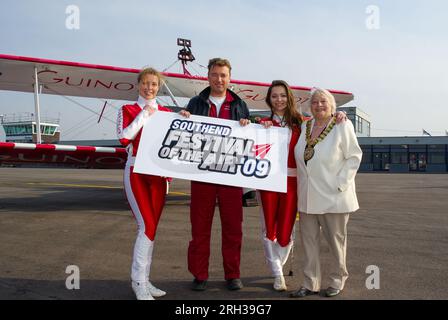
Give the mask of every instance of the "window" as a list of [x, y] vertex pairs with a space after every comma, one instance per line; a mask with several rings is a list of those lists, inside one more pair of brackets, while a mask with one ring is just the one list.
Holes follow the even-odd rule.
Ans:
[[445, 153], [441, 152], [437, 153], [436, 152], [432, 153], [429, 153], [428, 163], [431, 164], [445, 164], [446, 162], [446, 158]]
[[355, 129], [356, 131], [356, 125], [355, 116], [352, 114], [348, 114], [347, 116], [350, 121], [352, 122], [353, 126]]
[[431, 152], [444, 152], [445, 150], [445, 145], [428, 145], [428, 151]]
[[397, 152], [392, 152], [391, 155], [391, 163], [394, 164], [407, 164], [408, 162], [408, 154], [406, 153], [400, 153], [402, 152], [395, 153]]
[[370, 152], [363, 152], [362, 157], [361, 163], [364, 164], [368, 164], [372, 163], [372, 152], [368, 151]]
[[28, 125], [14, 125], [12, 126], [4, 126], [5, 133], [10, 136], [13, 135], [23, 135], [30, 134], [31, 127]]
[[426, 146], [428, 145], [410, 145], [409, 147], [409, 151], [412, 152], [426, 152]]
[[358, 116], [356, 116], [357, 120], [357, 123], [356, 132], [361, 133], [362, 133], [362, 118]]
[[391, 163], [394, 164], [407, 164], [408, 162], [408, 145], [391, 145]]
[[433, 164], [445, 164], [446, 162], [445, 145], [428, 145], [428, 163]]
[[25, 125], [19, 125], [16, 127], [17, 133], [17, 134], [21, 134], [21, 135], [26, 133], [26, 130]]

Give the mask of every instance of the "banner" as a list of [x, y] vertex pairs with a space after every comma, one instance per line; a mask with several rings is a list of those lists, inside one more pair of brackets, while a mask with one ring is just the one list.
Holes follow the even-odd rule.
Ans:
[[287, 180], [287, 167], [288, 145], [290, 137], [289, 129], [274, 127], [266, 129], [262, 125], [253, 124], [243, 127], [236, 121], [208, 117], [196, 116], [185, 118], [176, 113], [164, 112], [156, 112], [148, 120], [143, 129], [135, 164], [133, 172], [169, 177], [256, 189], [286, 192]]

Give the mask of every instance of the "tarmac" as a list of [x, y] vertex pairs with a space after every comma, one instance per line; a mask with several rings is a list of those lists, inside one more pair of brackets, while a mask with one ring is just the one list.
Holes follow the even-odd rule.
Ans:
[[[0, 300], [97, 300], [110, 299], [135, 300], [130, 284], [130, 267], [136, 232], [136, 224], [126, 201], [122, 187], [122, 170], [103, 170], [28, 168], [0, 168]], [[409, 299], [448, 299], [448, 174], [391, 174], [369, 173], [357, 175], [356, 181], [360, 210], [351, 215], [348, 227], [348, 241], [347, 262], [350, 275], [343, 292], [331, 300], [348, 299], [362, 300]], [[245, 287], [239, 291], [228, 291], [224, 283], [220, 243], [220, 220], [217, 208], [213, 226], [208, 290], [196, 293], [190, 289], [192, 277], [187, 268], [187, 247], [191, 238], [189, 217], [190, 185], [189, 181], [175, 179], [172, 183], [166, 206], [162, 215], [156, 238], [151, 275], [152, 282], [169, 294], [157, 300], [290, 300], [288, 293], [298, 288], [302, 282], [302, 248], [297, 227], [294, 251], [284, 268], [286, 276], [291, 270], [294, 275], [286, 277], [288, 292], [277, 292], [272, 289], [273, 280], [264, 261], [259, 212], [259, 206], [244, 208], [243, 243], [241, 262], [241, 277]], [[330, 255], [326, 241], [321, 239], [321, 258], [323, 275], [322, 286], [326, 289]], [[79, 270], [79, 289], [69, 290], [65, 282], [72, 283], [73, 270]], [[304, 300], [329, 300], [320, 296], [309, 296]]]

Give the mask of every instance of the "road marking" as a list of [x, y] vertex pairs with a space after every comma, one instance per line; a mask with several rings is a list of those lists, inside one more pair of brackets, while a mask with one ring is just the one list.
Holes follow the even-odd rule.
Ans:
[[[94, 185], [74, 184], [53, 183], [41, 183], [29, 182], [28, 185], [32, 185], [51, 186], [70, 187], [85, 188], [89, 188], [110, 189], [123, 189], [123, 187], [106, 186], [102, 185]], [[169, 195], [186, 196], [190, 196], [190, 194], [182, 192], [169, 191]]]
[[173, 195], [186, 196], [190, 196], [190, 194], [182, 192], [174, 192], [170, 191], [169, 194], [169, 195]]
[[33, 185], [52, 186], [71, 187], [91, 188], [95, 188], [114, 189], [121, 189], [122, 187], [103, 186], [101, 185], [89, 185], [75, 184], [71, 184], [53, 183], [28, 183], [26, 184]]

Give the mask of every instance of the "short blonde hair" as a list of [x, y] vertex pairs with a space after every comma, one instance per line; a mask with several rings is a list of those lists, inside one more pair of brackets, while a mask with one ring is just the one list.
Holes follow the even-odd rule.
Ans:
[[158, 79], [159, 87], [162, 86], [164, 79], [161, 73], [155, 69], [150, 67], [148, 67], [141, 70], [138, 75], [138, 83], [140, 83], [140, 82], [144, 76], [149, 75], [153, 75], [157, 77]]
[[314, 88], [311, 90], [311, 94], [309, 102], [310, 107], [310, 111], [311, 109], [312, 102], [314, 98], [316, 95], [325, 97], [328, 102], [330, 105], [332, 114], [334, 114], [336, 111], [336, 102], [334, 97], [328, 90], [320, 88]]

